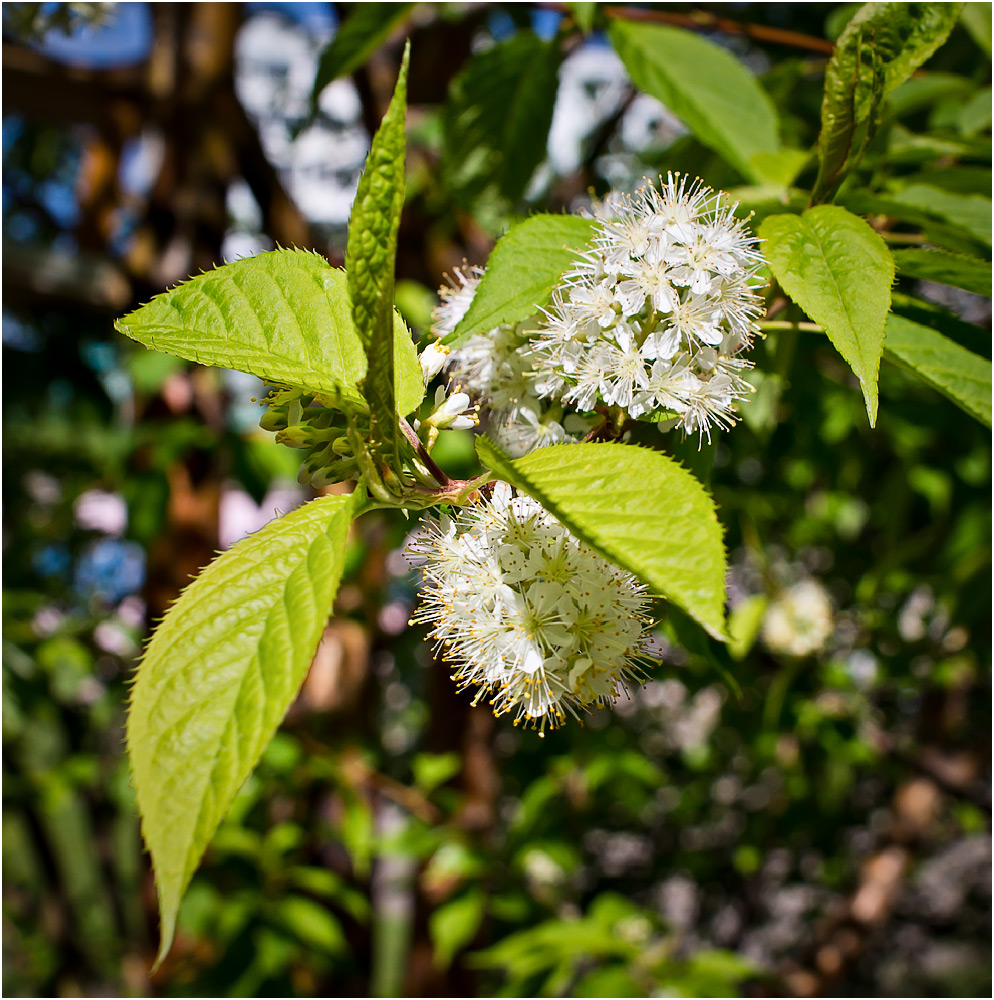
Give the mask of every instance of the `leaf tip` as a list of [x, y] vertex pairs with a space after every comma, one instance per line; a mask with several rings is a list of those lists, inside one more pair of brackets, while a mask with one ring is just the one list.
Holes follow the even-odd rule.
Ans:
[[710, 637], [724, 644], [729, 644], [732, 640], [731, 636], [727, 632], [727, 626], [724, 620], [724, 614], [722, 617], [722, 628], [717, 628], [712, 624], [701, 621], [699, 622]]
[[177, 918], [175, 910], [171, 912], [162, 912], [160, 918], [160, 945], [154, 962], [151, 971], [156, 972], [161, 966], [171, 949], [174, 942]]
[[878, 396], [875, 383], [872, 387], [865, 384], [861, 386], [863, 393], [869, 424], [871, 428], [875, 428], [878, 412]]
[[403, 93], [403, 99], [406, 107], [406, 91], [411, 48], [410, 37], [406, 38], [395, 90], [396, 93]]

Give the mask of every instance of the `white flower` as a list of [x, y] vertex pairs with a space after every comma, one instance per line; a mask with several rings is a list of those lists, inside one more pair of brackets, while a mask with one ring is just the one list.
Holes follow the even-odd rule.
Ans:
[[531, 498], [511, 495], [511, 488], [501, 482], [494, 490], [492, 498], [455, 516], [427, 520], [427, 532], [408, 549], [422, 564], [426, 586], [420, 608], [411, 621], [428, 623], [437, 647], [455, 670], [454, 677], [461, 687], [478, 687], [477, 701], [487, 694], [497, 716], [509, 712], [535, 726], [555, 728], [577, 712], [611, 703], [634, 681], [640, 683], [648, 649], [647, 597], [644, 586], [632, 576], [598, 556]]
[[763, 261], [756, 242], [722, 194], [670, 174], [660, 190], [648, 185], [631, 197], [613, 193], [604, 204], [592, 248], [581, 255], [554, 294], [542, 328], [527, 349], [533, 357], [532, 381], [540, 396], [559, 399], [587, 412], [601, 402], [625, 409], [633, 419], [660, 408], [676, 413], [685, 430], [710, 439], [711, 426], [730, 426], [735, 422], [734, 403], [752, 390], [740, 374], [750, 364], [733, 356], [749, 346], [763, 302], [756, 290], [756, 274]]
[[[569, 421], [569, 430], [563, 420], [562, 407], [557, 403], [541, 399], [528, 352], [530, 332], [540, 324], [537, 316], [522, 323], [502, 325], [488, 332], [474, 334], [449, 353], [446, 366], [451, 385], [486, 408], [490, 433], [512, 458], [520, 457], [538, 447], [581, 440], [593, 423], [582, 419]], [[484, 272], [481, 268], [472, 268], [465, 272], [456, 269], [457, 284], [440, 289], [441, 305], [435, 309], [433, 331], [441, 339], [451, 333], [468, 310]]]
[[440, 340], [453, 332], [468, 310], [484, 272], [481, 268], [474, 266], [468, 268], [466, 272], [458, 268], [453, 268], [457, 281], [439, 289], [440, 302], [433, 312], [432, 330]]
[[419, 360], [426, 387], [430, 382], [442, 369], [446, 364], [449, 353], [449, 348], [440, 342], [436, 342], [427, 345], [419, 355]]
[[536, 449], [556, 444], [570, 444], [582, 439], [594, 425], [595, 421], [576, 414], [563, 415], [562, 407], [556, 404], [548, 405], [531, 396], [519, 405], [494, 412], [490, 422], [489, 431], [500, 446], [511, 458], [521, 457]]
[[425, 425], [439, 430], [452, 429], [465, 429], [475, 426], [479, 422], [476, 413], [476, 408], [472, 406], [470, 398], [466, 393], [456, 392], [447, 396], [445, 388], [440, 386], [436, 391], [434, 401], [435, 407], [432, 413], [425, 421]]
[[825, 588], [817, 581], [808, 579], [795, 584], [769, 606], [763, 619], [762, 634], [764, 642], [771, 651], [778, 654], [798, 657], [807, 656], [822, 650], [834, 629], [834, 624], [831, 600]]

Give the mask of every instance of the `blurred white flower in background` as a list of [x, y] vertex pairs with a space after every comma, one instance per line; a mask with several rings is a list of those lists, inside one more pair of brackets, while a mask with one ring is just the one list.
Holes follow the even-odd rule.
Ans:
[[808, 656], [821, 651], [834, 630], [834, 620], [831, 600], [825, 588], [815, 580], [808, 579], [793, 585], [772, 602], [766, 611], [762, 627], [763, 642], [773, 653], [798, 657]]

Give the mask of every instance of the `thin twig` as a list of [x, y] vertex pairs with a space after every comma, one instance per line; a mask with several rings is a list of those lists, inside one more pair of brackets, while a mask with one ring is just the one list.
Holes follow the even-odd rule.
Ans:
[[767, 310], [765, 321], [769, 321], [776, 315], [784, 310], [791, 301], [784, 296], [776, 296], [771, 302]]
[[[702, 11], [686, 13], [648, 9], [636, 7], [610, 5], [603, 8], [605, 17], [665, 24], [696, 30], [716, 29], [731, 34], [743, 35], [757, 41], [797, 48], [828, 55], [834, 53], [834, 44], [830, 41], [801, 33], [769, 26], [741, 22]], [[570, 4], [558, 2], [545, 2], [539, 6], [568, 13]]]

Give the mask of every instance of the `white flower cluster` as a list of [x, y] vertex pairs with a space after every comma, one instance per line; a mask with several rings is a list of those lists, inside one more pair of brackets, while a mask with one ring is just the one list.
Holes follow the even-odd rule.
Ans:
[[[537, 328], [540, 320], [537, 315], [531, 320], [512, 325], [503, 325], [488, 332], [473, 335], [450, 353], [446, 368], [452, 384], [484, 405], [488, 415], [488, 429], [499, 445], [512, 457], [519, 457], [537, 448], [552, 444], [571, 443], [583, 439], [593, 422], [575, 414], [564, 416], [560, 403], [543, 401], [539, 396], [528, 351], [530, 332]], [[473, 267], [465, 271], [455, 268], [456, 284], [440, 289], [441, 304], [435, 309], [433, 331], [440, 339], [453, 332], [469, 308], [484, 272], [481, 268]]]
[[[763, 307], [756, 276], [763, 260], [756, 243], [723, 194], [670, 174], [661, 190], [648, 184], [630, 197], [615, 193], [603, 204], [592, 248], [582, 253], [553, 294], [550, 308], [527, 321], [472, 336], [450, 354], [447, 369], [452, 382], [488, 408], [491, 434], [514, 458], [543, 445], [579, 441], [596, 423], [589, 414], [599, 404], [621, 407], [633, 420], [652, 414], [666, 414], [686, 431], [709, 439], [712, 426], [729, 427], [736, 421], [735, 403], [752, 391], [742, 373], [752, 365], [738, 355], [750, 345]], [[457, 284], [442, 290], [432, 329], [440, 339], [453, 331], [470, 307], [484, 270], [456, 271]]]
[[734, 403], [752, 390], [740, 374], [750, 363], [736, 356], [750, 344], [763, 303], [756, 287], [756, 274], [763, 260], [752, 237], [722, 194], [670, 174], [661, 191], [647, 184], [632, 196], [614, 195], [606, 202], [591, 250], [584, 252], [554, 294], [542, 329], [532, 342], [534, 384], [539, 396], [556, 398], [583, 411], [592, 411], [598, 402], [621, 407], [634, 419], [654, 411], [669, 411], [687, 431], [710, 438], [711, 425], [728, 427], [735, 422]]
[[512, 497], [511, 487], [500, 483], [490, 499], [455, 515], [426, 521], [426, 533], [408, 547], [412, 560], [423, 559], [425, 582], [421, 607], [411, 621], [428, 623], [460, 686], [479, 686], [478, 699], [488, 693], [496, 715], [512, 712], [537, 728], [558, 727], [571, 714], [613, 702], [631, 681], [641, 681], [648, 640], [647, 600], [644, 586], [633, 576], [606, 561], [583, 544], [537, 502], [525, 496]]

